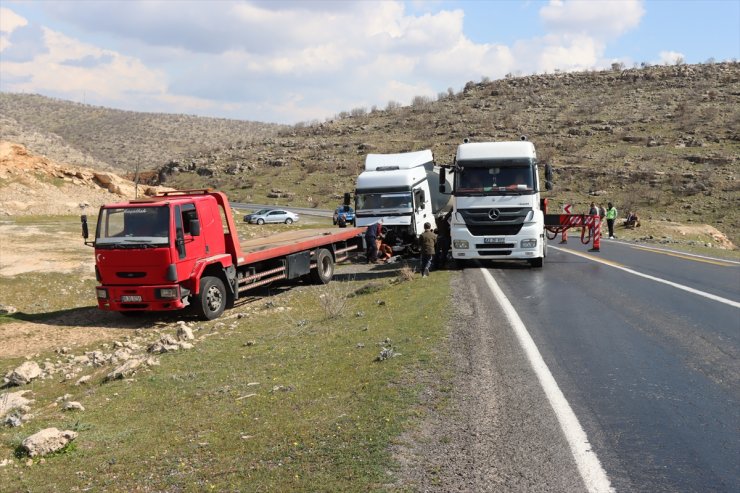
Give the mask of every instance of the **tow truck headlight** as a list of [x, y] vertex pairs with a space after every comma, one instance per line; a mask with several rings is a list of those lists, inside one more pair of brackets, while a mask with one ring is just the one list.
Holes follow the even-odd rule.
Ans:
[[454, 240], [453, 243], [453, 247], [456, 249], [468, 249], [469, 247], [469, 242], [466, 240]]
[[108, 294], [106, 289], [102, 288], [97, 288], [96, 290], [96, 294], [98, 299], [108, 299]]
[[174, 299], [178, 297], [178, 289], [175, 287], [171, 288], [161, 288], [158, 290], [159, 298], [166, 299]]
[[520, 242], [521, 248], [535, 248], [537, 245], [537, 239], [525, 239]]

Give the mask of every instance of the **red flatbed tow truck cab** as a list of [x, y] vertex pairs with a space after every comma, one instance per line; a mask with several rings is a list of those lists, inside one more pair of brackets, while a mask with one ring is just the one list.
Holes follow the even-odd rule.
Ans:
[[100, 208], [94, 242], [89, 242], [86, 216], [82, 216], [83, 234], [87, 244], [95, 248], [98, 305], [100, 309], [120, 312], [125, 315], [143, 312], [177, 310], [191, 305], [202, 319], [218, 318], [246, 290], [279, 280], [309, 277], [316, 283], [328, 283], [332, 279], [335, 262], [345, 259], [349, 252], [362, 246], [362, 234], [366, 228], [295, 230], [245, 242], [240, 244], [228, 200], [222, 192], [206, 190], [169, 191], [148, 199], [105, 205]]

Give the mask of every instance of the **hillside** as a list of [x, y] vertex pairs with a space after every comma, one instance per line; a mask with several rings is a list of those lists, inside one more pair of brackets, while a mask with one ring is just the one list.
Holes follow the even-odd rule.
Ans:
[[740, 240], [738, 160], [740, 145], [740, 65], [736, 63], [660, 66], [626, 70], [538, 75], [467, 84], [461, 92], [440, 94], [437, 102], [418, 97], [410, 107], [391, 107], [381, 111], [354, 111], [341, 119], [305, 127], [296, 127], [273, 138], [238, 144], [167, 164], [159, 171], [166, 184], [176, 187], [212, 186], [227, 191], [236, 200], [333, 208], [343, 192], [351, 190], [368, 152], [387, 153], [431, 148], [438, 163], [451, 163], [457, 145], [467, 136], [474, 141], [517, 139], [524, 134], [537, 145], [540, 162], [551, 162], [556, 168], [556, 189], [549, 196], [553, 207], [559, 210], [563, 203], [574, 203], [576, 211], [585, 212], [590, 201], [613, 202], [623, 214], [633, 208], [652, 221], [708, 224], [726, 233], [736, 245]]
[[214, 187], [226, 191], [233, 200], [334, 208], [344, 192], [351, 190], [368, 152], [385, 153], [431, 148], [438, 163], [451, 163], [457, 145], [467, 136], [474, 141], [517, 139], [524, 134], [537, 145], [540, 161], [555, 165], [556, 189], [548, 195], [554, 210], [572, 202], [576, 211], [585, 212], [588, 203], [613, 201], [622, 214], [635, 208], [643, 218], [666, 226], [707, 224], [728, 236], [733, 243], [740, 244], [738, 161], [740, 151], [740, 67], [738, 63], [660, 66], [637, 69], [508, 77], [501, 80], [465, 83], [464, 90], [441, 92], [435, 100], [418, 96], [409, 107], [391, 103], [384, 110], [356, 108], [324, 123], [286, 127], [187, 116], [123, 112], [30, 95], [0, 94], [0, 128], [7, 139], [26, 144], [31, 151], [48, 155], [65, 154], [59, 161], [102, 169], [109, 165], [130, 170], [140, 161], [142, 169], [157, 169], [147, 178], [178, 188]]
[[101, 169], [133, 172], [139, 164], [141, 170], [151, 170], [172, 159], [178, 159], [206, 149], [274, 135], [281, 126], [256, 122], [192, 116], [124, 111], [60, 100], [37, 95], [0, 93], [0, 132], [4, 139], [20, 143], [37, 153], [45, 154], [54, 160]]
[[[112, 173], [56, 162], [46, 157], [32, 154], [24, 146], [0, 140], [0, 216], [47, 215], [60, 215], [78, 214], [81, 210], [94, 211], [102, 204], [130, 199], [136, 196], [135, 184]], [[139, 196], [153, 195], [164, 187], [140, 186], [138, 192]]]

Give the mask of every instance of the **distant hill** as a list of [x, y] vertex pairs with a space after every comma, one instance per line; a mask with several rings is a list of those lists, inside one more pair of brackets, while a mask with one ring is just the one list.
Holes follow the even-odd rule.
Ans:
[[632, 69], [510, 77], [494, 81], [468, 82], [460, 93], [441, 93], [435, 102], [418, 96], [410, 106], [389, 105], [385, 110], [355, 110], [334, 121], [284, 130], [271, 139], [241, 143], [167, 164], [159, 172], [168, 185], [180, 188], [210, 186], [227, 191], [235, 200], [335, 207], [344, 191], [350, 191], [368, 152], [385, 153], [432, 148], [437, 163], [451, 163], [457, 146], [466, 136], [474, 141], [517, 140], [523, 135], [535, 143], [540, 161], [555, 165], [556, 189], [549, 195], [553, 209], [559, 210], [564, 203], [573, 203], [577, 212], [586, 212], [588, 203], [613, 201], [622, 214], [633, 208], [647, 218], [665, 222], [706, 223], [724, 231], [736, 245], [740, 239], [740, 65], [736, 63], [660, 66]]
[[[122, 112], [28, 95], [0, 94], [0, 124], [5, 136], [6, 120], [13, 119], [18, 137], [36, 132], [109, 164], [131, 170], [137, 161], [157, 170], [149, 180], [178, 188], [214, 187], [225, 191], [236, 201], [335, 208], [344, 192], [351, 191], [367, 154], [432, 149], [438, 163], [451, 163], [457, 146], [466, 136], [474, 141], [519, 139], [522, 134], [535, 143], [540, 162], [551, 162], [555, 168], [556, 189], [548, 195], [553, 210], [571, 202], [577, 212], [585, 212], [589, 203], [613, 201], [622, 214], [634, 208], [643, 218], [669, 226], [677, 223], [713, 226], [724, 233], [736, 244], [740, 244], [740, 63], [719, 63], [713, 64], [662, 66], [529, 76], [466, 83], [463, 90], [442, 92], [434, 99], [417, 96], [409, 107], [391, 103], [384, 109], [356, 108], [324, 123], [288, 127], [187, 116]], [[34, 152], [47, 152], [27, 144]]]
[[186, 115], [124, 111], [60, 100], [33, 94], [0, 93], [0, 130], [3, 138], [25, 145], [35, 152], [46, 154], [51, 158], [73, 164], [131, 172], [139, 165], [141, 170], [152, 170], [172, 159], [181, 158], [204, 150], [274, 135], [281, 126], [273, 124]]

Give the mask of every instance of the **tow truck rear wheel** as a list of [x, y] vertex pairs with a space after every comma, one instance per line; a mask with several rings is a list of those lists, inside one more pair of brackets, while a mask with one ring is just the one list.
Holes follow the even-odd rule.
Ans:
[[212, 320], [217, 318], [223, 313], [227, 303], [227, 295], [225, 287], [221, 279], [217, 277], [205, 276], [200, 280], [200, 292], [196, 295], [195, 300], [194, 307], [199, 317], [206, 320]]
[[319, 284], [326, 284], [330, 282], [333, 276], [334, 268], [334, 261], [331, 253], [326, 249], [321, 249], [317, 252], [316, 259], [317, 268], [310, 271], [311, 278], [314, 283]]

